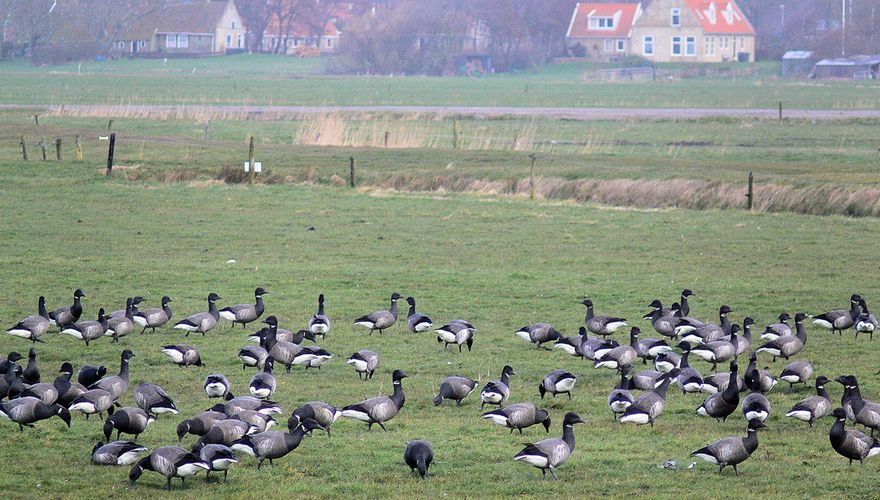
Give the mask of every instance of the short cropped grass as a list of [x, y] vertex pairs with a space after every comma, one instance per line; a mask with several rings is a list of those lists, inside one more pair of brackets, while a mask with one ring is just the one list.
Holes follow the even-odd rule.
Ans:
[[[267, 288], [267, 313], [279, 316], [282, 326], [297, 328], [314, 312], [317, 293], [325, 293], [333, 330], [323, 344], [335, 357], [324, 369], [280, 374], [276, 400], [285, 406], [283, 421], [298, 404], [315, 399], [342, 406], [391, 390], [390, 371], [405, 369], [407, 404], [385, 433], [345, 419], [335, 423], [333, 436], [313, 435], [297, 451], [258, 472], [250, 457], [231, 470], [228, 484], [205, 483], [203, 476], [173, 486], [191, 496], [320, 496], [405, 497], [644, 495], [658, 497], [713, 495], [775, 497], [863, 496], [869, 493], [879, 463], [851, 467], [829, 447], [827, 419], [812, 429], [781, 414], [813, 390], [779, 386], [769, 394], [774, 411], [756, 454], [740, 467], [740, 478], [701, 462], [689, 470], [690, 452], [720, 437], [745, 434], [745, 421], [738, 411], [724, 424], [692, 414], [702, 398], [670, 390], [667, 409], [654, 428], [615, 424], [604, 402], [618, 376], [563, 354], [535, 349], [512, 335], [516, 328], [533, 322], [550, 321], [566, 334], [574, 334], [584, 318], [580, 298], [591, 296], [599, 312], [623, 315], [650, 335], [650, 325], [638, 319], [654, 297], [671, 302], [683, 287], [694, 288], [693, 315], [713, 320], [721, 303], [732, 306], [736, 322], [749, 314], [764, 326], [782, 311], [816, 313], [845, 305], [851, 292], [861, 292], [874, 305], [880, 293], [874, 274], [880, 225], [873, 219], [747, 213], [743, 211], [619, 210], [487, 196], [389, 194], [385, 191], [279, 185], [164, 184], [104, 178], [95, 170], [52, 164], [14, 164], [0, 169], [2, 223], [0, 227], [0, 282], [5, 284], [0, 316], [8, 325], [33, 312], [38, 295], [46, 295], [50, 308], [69, 303], [73, 288], [85, 289], [85, 316], [93, 317], [99, 307], [117, 309], [128, 295], [143, 294], [148, 308], [170, 294], [176, 318], [204, 309], [207, 292], [219, 292], [222, 306], [252, 300], [255, 286]], [[189, 336], [165, 328], [154, 334], [128, 336], [118, 346], [101, 340], [89, 348], [69, 337], [49, 333], [37, 348], [44, 380], [51, 380], [61, 362], [104, 364], [116, 371], [121, 349], [133, 349], [131, 385], [147, 380], [166, 387], [183, 414], [161, 418], [138, 440], [152, 448], [177, 443], [174, 428], [180, 420], [212, 405], [200, 389], [207, 373], [226, 372], [236, 394], [244, 394], [252, 371], [242, 371], [235, 354], [245, 343], [245, 331], [224, 326], [204, 336]], [[163, 495], [164, 479], [148, 472], [132, 487], [126, 485], [128, 469], [89, 466], [90, 449], [101, 437], [100, 422], [76, 416], [69, 431], [56, 418], [20, 433], [14, 425], [2, 422], [0, 488], [21, 496], [74, 497]], [[546, 438], [543, 430], [529, 429], [521, 438], [480, 419], [478, 397], [472, 394], [461, 407], [434, 407], [430, 400], [443, 377], [454, 374], [486, 381], [497, 377], [504, 363], [515, 367], [511, 401], [532, 401], [550, 409], [556, 437], [565, 411], [578, 411], [588, 423], [575, 428], [578, 448], [555, 482], [542, 482], [539, 471], [511, 460], [523, 442]], [[383, 307], [394, 291], [417, 297], [419, 308], [438, 324], [453, 318], [469, 318], [478, 328], [473, 352], [443, 351], [431, 334], [412, 335], [398, 325], [381, 336], [351, 329], [353, 318]], [[873, 345], [867, 338], [835, 337], [810, 326], [808, 346], [798, 359], [811, 360], [818, 375], [857, 374], [866, 397], [879, 398]], [[401, 460], [405, 442], [418, 438], [433, 441], [438, 460], [428, 481], [413, 480]], [[573, 399], [540, 400], [536, 388], [542, 376], [559, 367], [579, 376]], [[158, 350], [164, 343], [191, 342], [201, 350], [206, 367], [182, 369], [170, 364]], [[378, 351], [384, 360], [373, 381], [361, 382], [343, 359], [362, 347]], [[0, 349], [26, 351], [28, 343], [3, 334]], [[778, 373], [786, 363], [761, 356], [760, 363]], [[658, 467], [669, 459], [679, 463], [677, 472]], [[837, 402], [842, 389], [833, 383], [828, 388]], [[134, 405], [130, 391], [121, 403]]]

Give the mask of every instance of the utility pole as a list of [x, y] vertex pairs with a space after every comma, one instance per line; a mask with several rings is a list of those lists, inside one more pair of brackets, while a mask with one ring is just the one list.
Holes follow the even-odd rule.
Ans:
[[846, 25], [847, 15], [846, 0], [842, 0], [842, 11], [841, 34], [842, 42], [841, 49], [841, 55], [846, 57]]

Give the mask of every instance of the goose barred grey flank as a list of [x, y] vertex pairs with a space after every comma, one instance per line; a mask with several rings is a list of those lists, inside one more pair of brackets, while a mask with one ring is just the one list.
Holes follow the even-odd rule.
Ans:
[[384, 431], [388, 430], [384, 427], [384, 423], [394, 418], [403, 407], [405, 403], [405, 397], [402, 385], [402, 379], [407, 377], [406, 373], [398, 369], [393, 372], [392, 377], [394, 390], [391, 396], [380, 396], [368, 399], [356, 404], [347, 406], [342, 409], [342, 416], [356, 419], [364, 422], [368, 424], [368, 430], [370, 430], [374, 424], [378, 424]]
[[543, 400], [546, 393], [550, 393], [554, 398], [559, 394], [567, 394], [570, 401], [572, 398], [571, 393], [576, 381], [576, 377], [568, 371], [562, 370], [553, 370], [543, 378], [542, 382], [538, 385], [539, 394]]
[[761, 339], [772, 341], [779, 337], [793, 335], [793, 332], [788, 322], [791, 318], [789, 314], [783, 311], [778, 317], [778, 322], [767, 326], [761, 335]]
[[47, 404], [35, 397], [25, 396], [0, 403], [0, 417], [7, 419], [19, 425], [20, 432], [23, 432], [25, 426], [33, 428], [36, 422], [48, 419], [57, 416], [62, 419], [69, 429], [71, 424], [71, 417], [67, 408], [57, 404]]
[[619, 329], [627, 326], [626, 319], [622, 318], [594, 314], [594, 306], [592, 300], [588, 298], [580, 302], [587, 308], [584, 320], [587, 330], [594, 334], [604, 337], [613, 334]]
[[510, 429], [510, 435], [517, 429], [522, 436], [522, 429], [538, 424], [542, 424], [547, 432], [549, 432], [551, 421], [549, 414], [546, 410], [537, 408], [532, 403], [516, 403], [503, 408], [496, 409], [482, 414], [481, 418], [491, 421], [496, 424], [504, 426]]
[[361, 326], [369, 329], [370, 336], [375, 331], [379, 331], [380, 335], [384, 330], [393, 326], [397, 319], [398, 313], [398, 307], [397, 302], [402, 296], [396, 292], [391, 295], [390, 302], [391, 304], [389, 310], [380, 310], [361, 317], [354, 321], [355, 326]]
[[101, 389], [92, 389], [85, 392], [75, 399], [74, 399], [69, 407], [69, 411], [79, 411], [86, 415], [87, 420], [91, 414], [97, 414], [103, 421], [103, 412], [107, 411], [114, 403], [114, 399], [108, 391]]
[[817, 396], [811, 396], [802, 400], [793, 406], [784, 416], [807, 422], [811, 428], [815, 421], [828, 415], [831, 410], [831, 399], [824, 385], [830, 380], [826, 376], [821, 376], [816, 379], [815, 385], [817, 392]]
[[455, 319], [437, 329], [436, 330], [438, 343], [444, 342], [444, 350], [451, 344], [457, 344], [460, 352], [462, 352], [462, 346], [466, 345], [470, 353], [472, 348], [475, 328], [472, 324], [465, 320]]
[[144, 471], [152, 471], [167, 477], [167, 490], [171, 491], [171, 478], [178, 477], [183, 482], [185, 477], [189, 477], [201, 471], [210, 471], [211, 465], [193, 454], [181, 448], [172, 446], [165, 446], [156, 449], [154, 452], [138, 461], [131, 469], [129, 475], [129, 484], [132, 485], [140, 478]]
[[105, 335], [112, 337], [114, 343], [118, 343], [120, 337], [127, 336], [134, 329], [133, 312], [134, 303], [132, 298], [128, 298], [126, 301], [126, 308], [121, 316], [108, 318], [108, 324]]
[[753, 391], [749, 395], [744, 398], [742, 404], [742, 412], [746, 419], [747, 420], [757, 419], [764, 423], [769, 418], [771, 410], [771, 405], [768, 399], [761, 392]]
[[147, 328], [151, 328], [151, 332], [155, 332], [156, 328], [163, 326], [172, 318], [173, 314], [169, 304], [173, 300], [167, 296], [162, 296], [161, 308], [152, 308], [145, 311], [140, 311], [133, 315], [134, 322], [143, 327], [141, 334], [145, 333]]
[[616, 347], [606, 353], [595, 361], [594, 368], [607, 368], [619, 370], [624, 366], [631, 367], [637, 357], [638, 341], [640, 330], [638, 327], [632, 327], [630, 334], [630, 344]]
[[331, 427], [342, 414], [340, 410], [336, 409], [333, 405], [320, 401], [314, 401], [305, 403], [292, 413], [302, 421], [310, 418], [322, 425], [329, 438], [331, 431]]
[[691, 350], [691, 345], [687, 342], [682, 341], [679, 346], [683, 351], [679, 364], [680, 370], [676, 380], [677, 384], [683, 393], [696, 393], [703, 391], [704, 380], [699, 371], [689, 365], [689, 357]]
[[846, 411], [842, 408], [836, 408], [832, 413], [835, 421], [830, 430], [829, 437], [833, 449], [839, 454], [849, 460], [850, 467], [853, 460], [858, 460], [864, 467], [864, 459], [880, 454], [880, 441], [861, 432], [853, 429], [848, 430], [844, 428], [847, 417]]
[[462, 400], [470, 394], [474, 390], [477, 383], [476, 381], [468, 378], [456, 376], [450, 376], [443, 380], [440, 385], [439, 390], [433, 401], [435, 406], [441, 405], [445, 398], [456, 402], [456, 406], [460, 406]]
[[363, 378], [364, 381], [371, 379], [376, 369], [380, 364], [381, 360], [378, 354], [369, 350], [359, 350], [351, 355], [347, 360], [347, 364], [351, 365], [358, 374], [359, 378]]
[[91, 457], [91, 462], [96, 465], [131, 465], [140, 459], [140, 454], [148, 450], [145, 446], [139, 445], [129, 441], [113, 441], [106, 444], [99, 442], [93, 447]]
[[233, 451], [227, 446], [220, 444], [208, 444], [199, 451], [199, 458], [210, 465], [210, 469], [206, 473], [206, 482], [211, 472], [217, 472], [222, 471], [224, 475], [224, 483], [227, 481], [229, 468], [238, 461]]
[[130, 350], [125, 348], [120, 355], [120, 369], [118, 375], [108, 375], [91, 385], [88, 389], [101, 389], [107, 391], [112, 397], [114, 402], [121, 398], [127, 392], [129, 384], [129, 367], [130, 359], [136, 355]]
[[487, 404], [501, 406], [506, 402], [509, 397], [510, 392], [509, 387], [509, 377], [516, 374], [511, 366], [505, 364], [501, 374], [500, 380], [494, 380], [487, 383], [483, 388], [481, 392], [481, 410]]
[[757, 349], [756, 352], [765, 352], [773, 356], [773, 362], [778, 357], [784, 357], [786, 360], [800, 352], [805, 346], [807, 339], [806, 331], [802, 321], [806, 318], [806, 313], [798, 312], [795, 317], [796, 335], [779, 337], [776, 339], [765, 344]]
[[255, 304], [239, 304], [223, 308], [219, 312], [219, 316], [227, 320], [232, 322], [233, 326], [237, 323], [241, 324], [244, 329], [247, 323], [255, 321], [263, 314], [265, 307], [262, 299], [263, 295], [268, 294], [262, 287], [257, 287], [254, 292], [255, 300]]
[[50, 325], [49, 314], [46, 309], [44, 296], [40, 296], [38, 300], [38, 314], [27, 317], [6, 330], [7, 334], [29, 340], [33, 343], [40, 342], [44, 342], [40, 338], [48, 329]]
[[216, 326], [220, 316], [216, 303], [221, 297], [212, 291], [207, 297], [208, 307], [208, 311], [194, 314], [176, 323], [172, 328], [186, 331], [185, 337], [194, 332], [198, 332], [204, 335]]
[[665, 399], [668, 388], [671, 382], [678, 374], [679, 369], [674, 369], [668, 373], [663, 375], [662, 379], [659, 384], [652, 390], [641, 395], [624, 411], [619, 420], [622, 423], [634, 423], [638, 425], [650, 424], [652, 428], [656, 419], [663, 414], [665, 406]]
[[573, 424], [585, 423], [577, 413], [570, 412], [565, 415], [563, 422], [563, 434], [561, 438], [553, 438], [527, 444], [525, 448], [514, 456], [514, 460], [523, 462], [542, 470], [542, 478], [546, 478], [546, 473], [549, 471], [554, 479], [558, 480], [554, 470], [566, 462], [575, 449], [575, 437], [573, 431]]
[[407, 326], [412, 333], [419, 333], [427, 331], [433, 326], [432, 320], [426, 315], [416, 312], [416, 301], [412, 296], [406, 298], [409, 308], [407, 319]]
[[84, 341], [86, 346], [89, 346], [91, 340], [95, 340], [103, 336], [107, 330], [108, 326], [108, 321], [103, 308], [100, 308], [98, 315], [97, 320], [93, 321], [85, 321], [78, 323], [70, 323], [60, 329], [61, 333], [70, 335], [77, 339]]
[[779, 379], [789, 383], [791, 388], [796, 383], [801, 383], [806, 384], [813, 375], [813, 368], [810, 362], [806, 361], [795, 361], [786, 366], [782, 371], [779, 377]]
[[[306, 419], [291, 432], [273, 431], [268, 431], [243, 437], [232, 444], [231, 449], [243, 452], [256, 458], [258, 462], [257, 469], [261, 468], [263, 462], [267, 459], [272, 466], [274, 459], [282, 458], [299, 447], [303, 437], [307, 432], [322, 428], [317, 422], [311, 419]], [[299, 420], [295, 416], [291, 418]]]
[[735, 411], [739, 404], [739, 390], [737, 378], [738, 366], [736, 361], [730, 362], [730, 382], [724, 391], [710, 395], [696, 410], [696, 415], [706, 416], [714, 418], [718, 421], [725, 420]]
[[229, 417], [223, 412], [211, 410], [207, 410], [196, 415], [191, 419], [187, 419], [179, 423], [176, 432], [180, 441], [187, 434], [192, 434], [198, 436], [202, 436], [206, 434], [215, 423], [222, 420], [225, 420]]
[[543, 347], [544, 343], [561, 340], [562, 336], [552, 325], [545, 323], [536, 323], [521, 328], [515, 332], [515, 335], [530, 343], [534, 344], [538, 347]]
[[82, 306], [81, 299], [86, 296], [82, 289], [77, 288], [74, 293], [74, 300], [73, 305], [59, 308], [49, 313], [49, 320], [52, 325], [57, 327], [61, 330], [68, 326], [73, 324], [78, 321], [82, 313]]
[[132, 441], [136, 441], [138, 436], [156, 419], [140, 408], [127, 407], [114, 411], [112, 405], [108, 410], [109, 417], [105, 421], [103, 428], [105, 439], [109, 441], [111, 435], [114, 428], [117, 432], [116, 439], [119, 440], [121, 432], [133, 435]]
[[618, 416], [624, 413], [633, 403], [635, 399], [630, 390], [630, 384], [627, 378], [628, 367], [620, 371], [621, 379], [617, 386], [613, 389], [608, 398], [608, 405], [612, 413], [614, 420], [617, 420]]
[[701, 449], [694, 451], [691, 455], [702, 459], [706, 461], [719, 466], [719, 474], [721, 474], [724, 468], [731, 465], [738, 477], [737, 465], [749, 458], [756, 450], [758, 446], [758, 429], [767, 427], [763, 422], [757, 419], [750, 419], [748, 425], [748, 433], [745, 438], [733, 437], [725, 438], [717, 441]]
[[163, 345], [160, 351], [170, 359], [174, 363], [181, 367], [193, 366], [202, 366], [202, 361], [199, 353], [195, 346], [185, 344], [179, 344], [175, 345]]
[[864, 426], [871, 429], [871, 434], [873, 438], [874, 431], [880, 429], [880, 404], [864, 399], [861, 395], [858, 382], [856, 377], [852, 375], [845, 375], [835, 379], [844, 386], [845, 390], [842, 399], [842, 405], [853, 422]]
[[134, 392], [134, 396], [137, 406], [151, 415], [159, 415], [169, 413], [175, 415], [179, 413], [177, 408], [172, 399], [163, 388], [155, 384], [144, 382], [135, 387]]
[[850, 310], [843, 309], [830, 311], [813, 317], [813, 323], [819, 326], [830, 330], [832, 334], [836, 331], [842, 336], [843, 331], [853, 326], [860, 313], [860, 304], [862, 297], [858, 294], [853, 294], [850, 299]]

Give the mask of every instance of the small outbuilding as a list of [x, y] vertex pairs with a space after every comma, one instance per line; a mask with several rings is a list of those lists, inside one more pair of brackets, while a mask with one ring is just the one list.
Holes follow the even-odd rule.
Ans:
[[809, 75], [816, 62], [815, 52], [806, 50], [789, 50], [782, 57], [781, 73], [783, 77], [791, 78], [796, 77], [803, 77]]
[[877, 79], [880, 74], [880, 55], [861, 55], [845, 58], [825, 59], [817, 62], [809, 76], [810, 78], [825, 79], [854, 79], [858, 80], [871, 79]]

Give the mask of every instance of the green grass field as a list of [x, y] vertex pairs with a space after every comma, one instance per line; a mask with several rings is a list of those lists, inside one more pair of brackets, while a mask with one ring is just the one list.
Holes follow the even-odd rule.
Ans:
[[[780, 100], [790, 109], [880, 109], [878, 84], [872, 82], [784, 81], [776, 78], [777, 65], [772, 62], [759, 64], [745, 74], [761, 76], [715, 77], [624, 83], [601, 83], [586, 81], [584, 77], [595, 65], [576, 63], [553, 65], [518, 74], [499, 74], [480, 79], [459, 77], [451, 78], [374, 76], [364, 77], [322, 75], [322, 60], [283, 58], [261, 55], [194, 60], [126, 60], [98, 63], [92, 62], [34, 69], [22, 62], [0, 62], [0, 102], [22, 104], [192, 104], [219, 105], [441, 105], [555, 107], [775, 108]], [[734, 66], [735, 73], [744, 72], [740, 66]]]
[[[747, 315], [766, 325], [782, 310], [817, 313], [844, 304], [850, 292], [862, 292], [873, 305], [880, 291], [872, 278], [877, 252], [871, 242], [880, 232], [874, 219], [755, 214], [738, 211], [625, 211], [492, 197], [402, 195], [321, 187], [163, 184], [108, 180], [93, 171], [49, 164], [38, 169], [2, 168], [0, 179], [8, 194], [0, 199], [4, 222], [0, 227], [0, 275], [6, 291], [0, 314], [10, 325], [33, 310], [38, 295], [46, 294], [50, 308], [65, 304], [76, 286], [86, 290], [85, 315], [92, 317], [99, 306], [115, 308], [129, 295], [143, 294], [152, 307], [164, 293], [172, 296], [177, 318], [204, 308], [204, 296], [211, 290], [223, 296], [220, 306], [251, 300], [254, 286], [266, 287], [268, 311], [290, 328], [305, 324], [321, 291], [335, 326], [324, 345], [335, 357], [323, 370], [279, 375], [278, 399], [288, 414], [300, 403], [318, 398], [342, 406], [390, 390], [390, 371], [404, 368], [407, 405], [384, 433], [344, 419], [335, 424], [333, 438], [315, 435], [289, 456], [258, 472], [249, 457], [231, 471], [228, 485], [205, 484], [202, 477], [188, 481], [183, 490], [192, 495], [414, 496], [606, 495], [695, 496], [723, 488], [728, 495], [789, 496], [864, 495], [878, 464], [851, 467], [829, 447], [827, 420], [812, 429], [780, 415], [811, 390], [777, 387], [769, 396], [775, 410], [756, 454], [740, 468], [740, 479], [705, 464], [672, 473], [657, 466], [670, 459], [689, 465], [689, 453], [720, 437], [745, 434], [741, 412], [722, 425], [692, 414], [703, 398], [670, 391], [667, 411], [652, 430], [613, 423], [604, 400], [618, 377], [562, 353], [537, 350], [512, 335], [517, 327], [545, 320], [571, 335], [583, 321], [580, 297], [591, 295], [601, 312], [621, 314], [650, 332], [640, 316], [655, 296], [671, 301], [684, 286], [698, 291], [692, 312], [703, 319], [713, 319], [720, 303], [732, 305], [737, 322]], [[132, 384], [147, 380], [165, 386], [182, 411], [181, 417], [161, 417], [139, 440], [152, 447], [174, 443], [177, 422], [211, 405], [201, 391], [202, 380], [210, 372], [227, 373], [237, 394], [244, 393], [252, 372], [242, 372], [235, 353], [245, 344], [243, 331], [224, 328], [187, 340], [200, 348], [206, 367], [182, 369], [170, 364], [159, 351], [161, 345], [183, 341], [182, 334], [166, 329], [152, 335], [131, 335], [116, 346], [101, 340], [88, 349], [70, 337], [49, 334], [38, 348], [44, 378], [51, 380], [61, 361], [117, 366], [121, 348], [133, 349]], [[589, 423], [575, 428], [579, 446], [557, 482], [542, 482], [538, 471], [511, 460], [523, 442], [546, 437], [532, 428], [522, 438], [479, 419], [478, 396], [460, 406], [432, 407], [431, 398], [443, 376], [457, 374], [486, 381], [496, 377], [504, 363], [513, 365], [512, 401], [539, 401], [536, 384], [551, 369], [566, 368], [580, 377], [572, 400], [544, 401], [554, 420], [551, 435], [557, 435], [563, 413], [577, 410]], [[163, 478], [148, 473], [133, 487], [126, 486], [128, 468], [99, 468], [88, 465], [90, 449], [101, 436], [99, 422], [76, 417], [69, 431], [55, 418], [21, 434], [7, 423], [0, 487], [25, 496], [143, 495], [161, 493]], [[443, 352], [431, 334], [414, 336], [398, 327], [381, 336], [351, 331], [352, 318], [384, 306], [391, 291], [413, 296], [437, 324], [456, 317], [469, 318], [478, 328], [473, 353]], [[819, 375], [857, 374], [868, 398], [878, 393], [872, 342], [836, 337], [809, 327], [810, 340], [800, 359], [812, 360]], [[438, 462], [429, 481], [412, 480], [401, 459], [405, 442], [419, 437], [434, 442]], [[361, 347], [380, 352], [384, 363], [371, 382], [360, 382], [343, 359]], [[0, 349], [26, 351], [25, 342], [3, 335]], [[842, 392], [835, 383], [830, 389], [836, 401]], [[780, 372], [785, 362], [777, 361], [770, 369]]]

